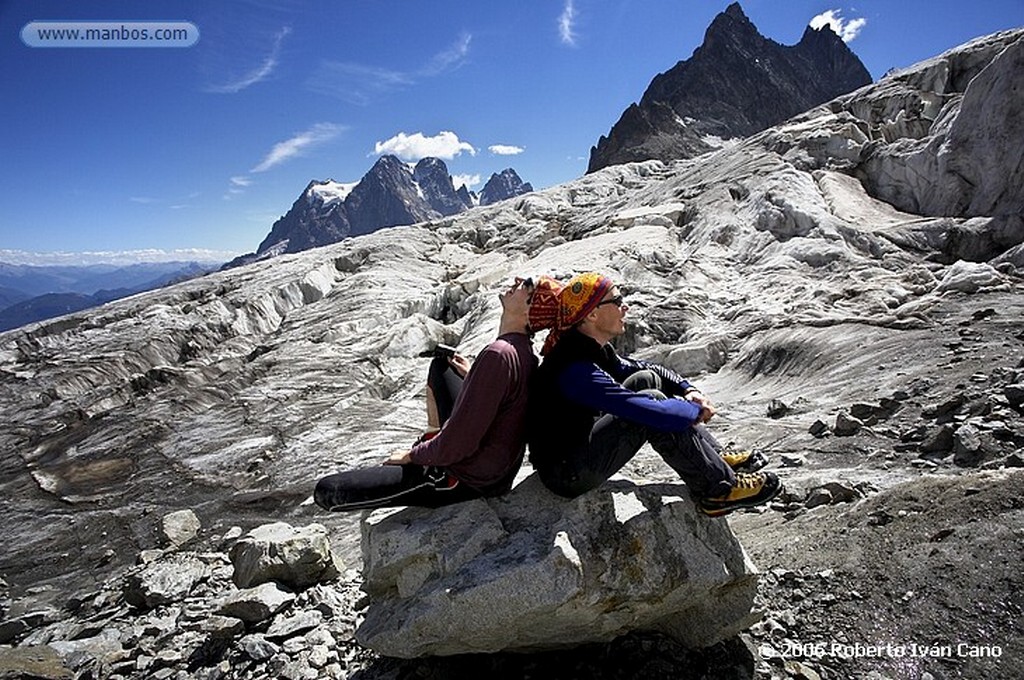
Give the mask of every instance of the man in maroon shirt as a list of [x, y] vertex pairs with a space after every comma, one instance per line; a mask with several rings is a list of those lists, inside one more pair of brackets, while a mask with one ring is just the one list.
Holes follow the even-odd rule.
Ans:
[[[560, 286], [553, 279], [541, 278], [535, 286], [532, 280], [517, 279], [512, 287], [500, 296], [502, 307], [498, 338], [483, 350], [471, 367], [462, 356], [435, 357], [428, 382], [428, 419], [432, 428], [441, 427], [425, 436], [410, 450], [397, 451], [381, 466], [352, 470], [327, 476], [317, 483], [313, 500], [327, 510], [348, 510], [411, 505], [434, 507], [475, 498], [499, 495], [510, 489], [521, 464], [525, 448], [525, 423], [529, 377], [538, 364], [530, 338], [533, 332], [553, 325], [555, 304]], [[455, 374], [466, 376], [462, 383]]]

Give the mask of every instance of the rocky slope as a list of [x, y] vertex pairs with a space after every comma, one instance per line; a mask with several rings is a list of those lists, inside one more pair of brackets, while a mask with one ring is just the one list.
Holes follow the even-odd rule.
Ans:
[[761, 36], [737, 2], [716, 17], [693, 56], [654, 78], [638, 103], [630, 106], [612, 128], [591, 150], [588, 172], [619, 163], [658, 159], [666, 162], [693, 157], [722, 146], [728, 140], [746, 137], [871, 82], [870, 74], [836, 34], [828, 26], [818, 30], [807, 28], [798, 44], [786, 47]]
[[[1, 559], [3, 630], [14, 633], [0, 652], [0, 667], [26, 655], [57, 653], [59, 668], [89, 667], [102, 648], [53, 644], [84, 639], [117, 653], [119, 677], [315, 677], [331, 664], [336, 677], [540, 677], [555, 668], [560, 677], [642, 677], [1013, 678], [1024, 674], [1020, 560], [1024, 372], [1021, 201], [1015, 163], [1024, 153], [1019, 121], [1024, 30], [988, 36], [716, 152], [671, 164], [654, 161], [610, 167], [564, 185], [442, 219], [392, 229], [206, 277], [0, 335], [0, 501], [5, 523]], [[728, 521], [764, 576], [760, 595], [765, 621], [728, 643], [696, 654], [642, 633], [573, 654], [473, 657], [396, 662], [360, 654], [343, 632], [357, 616], [352, 573], [317, 594], [297, 597], [282, 619], [316, 608], [335, 645], [308, 629], [271, 641], [281, 649], [270, 653], [230, 623], [211, 619], [213, 600], [234, 591], [220, 567], [235, 535], [270, 521], [323, 522], [347, 567], [359, 567], [358, 516], [319, 514], [308, 501], [314, 479], [328, 472], [381, 460], [423, 428], [424, 350], [441, 340], [472, 354], [492, 338], [498, 316], [497, 291], [514, 275], [546, 273], [562, 277], [583, 269], [605, 270], [622, 283], [630, 307], [620, 348], [667, 364], [694, 378], [722, 407], [713, 426], [724, 440], [767, 449], [790, 492], [769, 511], [736, 515]], [[161, 518], [181, 508], [193, 509], [204, 527], [190, 550], [212, 571], [178, 602], [144, 615], [119, 598], [140, 552], [160, 546]], [[646, 450], [623, 471], [631, 479], [668, 482], [672, 475]], [[224, 631], [218, 657], [191, 656], [204, 641], [202, 625]], [[150, 658], [164, 653], [156, 676]]]

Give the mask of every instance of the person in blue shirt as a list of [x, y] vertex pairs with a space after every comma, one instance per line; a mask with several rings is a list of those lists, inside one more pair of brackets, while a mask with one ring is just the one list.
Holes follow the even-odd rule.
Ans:
[[595, 488], [612, 476], [648, 442], [686, 483], [698, 507], [707, 515], [720, 516], [739, 508], [765, 504], [783, 490], [776, 474], [759, 470], [768, 462], [759, 452], [726, 453], [704, 425], [716, 414], [712, 403], [694, 386], [670, 369], [657, 364], [618, 356], [609, 341], [625, 332], [626, 305], [616, 285], [606, 276], [592, 272], [574, 276], [559, 293], [556, 323], [542, 350], [544, 360], [532, 378], [528, 423], [529, 459], [548, 489], [564, 497], [575, 497]]

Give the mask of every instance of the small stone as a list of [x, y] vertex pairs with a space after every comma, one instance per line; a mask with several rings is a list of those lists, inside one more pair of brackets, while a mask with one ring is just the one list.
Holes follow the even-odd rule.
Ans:
[[790, 411], [790, 406], [779, 400], [772, 400], [767, 407], [767, 415], [769, 418], [776, 419], [786, 416]]
[[850, 415], [845, 412], [840, 412], [837, 416], [834, 431], [837, 436], [850, 436], [854, 435], [861, 430], [864, 424], [861, 420]]
[[817, 420], [809, 427], [808, 433], [817, 438], [821, 438], [825, 436], [829, 433], [829, 429], [826, 423], [821, 420]]
[[268, 640], [263, 635], [254, 634], [243, 637], [239, 642], [239, 644], [246, 655], [254, 661], [261, 662], [272, 658], [280, 651], [280, 647], [276, 644]]
[[299, 611], [288, 617], [275, 619], [266, 633], [267, 638], [274, 639], [291, 637], [300, 633], [314, 629], [323, 622], [323, 615], [317, 610]]
[[1024, 383], [1017, 383], [1005, 386], [1003, 392], [1003, 393], [1012, 407], [1019, 410], [1024, 404]]
[[221, 604], [218, 613], [222, 615], [238, 618], [247, 623], [256, 623], [268, 619], [295, 601], [295, 595], [282, 590], [276, 583], [268, 582], [253, 588], [241, 590], [229, 596]]
[[924, 453], [945, 453], [949, 452], [953, 449], [954, 441], [954, 428], [949, 425], [942, 425], [928, 433], [920, 445], [920, 451]]
[[173, 548], [178, 548], [197, 537], [201, 525], [200, 520], [190, 508], [169, 513], [162, 518], [161, 526], [164, 543]]

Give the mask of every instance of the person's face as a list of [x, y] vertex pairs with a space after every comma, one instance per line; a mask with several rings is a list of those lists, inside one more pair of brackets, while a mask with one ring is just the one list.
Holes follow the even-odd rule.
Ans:
[[513, 314], [524, 318], [528, 318], [529, 312], [529, 306], [531, 302], [534, 289], [534, 285], [532, 279], [525, 279], [516, 278], [512, 286], [505, 292], [499, 296], [503, 310], [507, 314]]
[[613, 286], [605, 295], [594, 311], [593, 321], [595, 330], [610, 338], [622, 335], [625, 331], [624, 316], [629, 307], [623, 302], [623, 298], [617, 287]]

